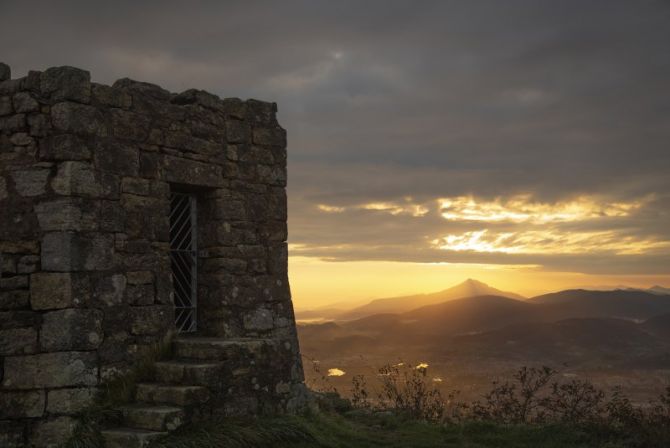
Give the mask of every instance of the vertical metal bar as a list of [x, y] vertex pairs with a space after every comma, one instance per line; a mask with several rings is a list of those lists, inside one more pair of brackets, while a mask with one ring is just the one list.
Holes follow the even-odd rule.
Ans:
[[198, 238], [197, 231], [197, 204], [195, 195], [190, 195], [191, 207], [191, 228], [192, 272], [192, 306], [193, 310], [192, 315], [192, 331], [197, 331], [197, 287], [198, 289], [197, 280], [197, 264], [198, 260], [197, 249], [197, 242]]

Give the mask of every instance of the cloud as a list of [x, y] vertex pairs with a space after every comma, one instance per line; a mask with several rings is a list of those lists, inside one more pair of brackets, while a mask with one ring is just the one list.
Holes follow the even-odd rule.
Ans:
[[[177, 91], [197, 86], [223, 96], [254, 97], [279, 102], [279, 118], [289, 136], [289, 223], [291, 243], [303, 248], [294, 253], [336, 260], [381, 260], [542, 265], [546, 269], [586, 272], [670, 272], [669, 251], [661, 243], [670, 240], [670, 124], [668, 120], [670, 99], [670, 4], [663, 2], [519, 0], [506, 2], [376, 1], [286, 1], [279, 8], [275, 2], [141, 2], [23, 1], [0, 3], [0, 53], [17, 75], [54, 65], [74, 65], [90, 69], [95, 80], [108, 83], [125, 76], [153, 82]], [[525, 248], [514, 252], [439, 249], [430, 242], [452, 236], [466, 243], [483, 230], [478, 241], [508, 248]], [[564, 244], [566, 251], [548, 250]]]

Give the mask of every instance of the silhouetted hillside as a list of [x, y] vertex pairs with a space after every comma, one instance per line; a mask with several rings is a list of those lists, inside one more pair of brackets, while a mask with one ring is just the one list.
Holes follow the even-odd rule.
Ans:
[[459, 299], [477, 296], [492, 295], [516, 299], [523, 299], [523, 297], [517, 294], [496, 289], [474, 279], [468, 279], [462, 283], [448, 289], [436, 293], [428, 294], [421, 294], [380, 299], [374, 300], [367, 304], [341, 314], [336, 318], [346, 320], [357, 319], [365, 316], [382, 313], [401, 313], [422, 307]]
[[667, 342], [651, 335], [640, 325], [630, 321], [615, 319], [568, 319], [549, 323], [525, 323], [508, 326], [504, 328], [480, 334], [460, 336], [453, 341], [464, 347], [474, 350], [483, 350], [489, 353], [498, 353], [501, 357], [522, 354], [526, 357], [549, 357], [557, 361], [572, 358], [600, 358], [604, 356], [637, 357], [659, 352], [668, 347]]
[[577, 317], [601, 317], [637, 320], [644, 320], [656, 315], [670, 312], [670, 295], [660, 295], [643, 291], [627, 290], [601, 291], [581, 290], [567, 290], [539, 296], [529, 299], [530, 303], [544, 305], [543, 314], [544, 319], [555, 320]]
[[650, 333], [662, 338], [670, 339], [670, 313], [666, 313], [661, 315], [655, 316], [649, 319], [640, 325]]

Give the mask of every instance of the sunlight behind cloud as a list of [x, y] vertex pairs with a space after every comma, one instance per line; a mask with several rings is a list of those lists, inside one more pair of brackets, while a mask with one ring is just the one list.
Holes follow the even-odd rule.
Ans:
[[439, 199], [441, 214], [443, 218], [452, 221], [474, 221], [497, 222], [505, 221], [518, 223], [525, 222], [542, 224], [543, 223], [580, 221], [606, 217], [626, 217], [649, 201], [648, 198], [630, 202], [621, 202], [601, 203], [593, 197], [586, 196], [578, 197], [572, 200], [553, 203], [546, 203], [533, 201], [531, 195], [518, 195], [505, 200], [500, 198], [490, 201], [481, 201], [471, 196], [463, 196]]
[[361, 205], [357, 207], [366, 210], [371, 210], [388, 212], [392, 215], [408, 214], [415, 217], [420, 217], [426, 215], [429, 211], [429, 209], [421, 205], [415, 204], [398, 204], [390, 202], [375, 202]]
[[348, 207], [337, 206], [324, 204], [318, 204], [317, 207], [320, 211], [327, 213], [341, 213], [347, 210], [366, 210], [371, 211], [384, 212], [394, 216], [399, 215], [410, 215], [414, 217], [422, 217], [429, 213], [430, 209], [422, 204], [416, 204], [412, 203], [406, 198], [406, 203], [388, 202], [371, 202]]
[[317, 207], [319, 210], [328, 213], [340, 213], [346, 210], [344, 207], [333, 206], [322, 204], [318, 204]]
[[492, 232], [487, 229], [476, 231], [471, 231], [460, 234], [451, 234], [432, 241], [433, 246], [443, 250], [483, 252], [494, 252], [518, 254], [575, 254], [605, 252], [610, 252], [616, 254], [643, 254], [658, 249], [666, 249], [670, 247], [670, 241], [647, 239], [623, 235], [613, 231], [575, 232], [561, 232], [554, 230], [532, 230], [513, 232]]

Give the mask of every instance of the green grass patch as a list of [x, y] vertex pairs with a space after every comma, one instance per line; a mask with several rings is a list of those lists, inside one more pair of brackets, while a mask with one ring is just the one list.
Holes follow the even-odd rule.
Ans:
[[246, 420], [225, 418], [187, 426], [152, 444], [151, 448], [244, 448], [273, 446], [279, 448], [300, 447], [347, 448], [400, 447], [430, 448], [435, 447], [494, 448], [588, 448], [597, 447], [622, 448], [631, 446], [623, 440], [597, 430], [563, 425], [503, 425], [483, 423], [445, 424], [430, 423], [404, 419], [389, 413], [370, 413], [353, 411], [344, 414], [326, 413], [312, 413], [302, 416], [264, 417]]

